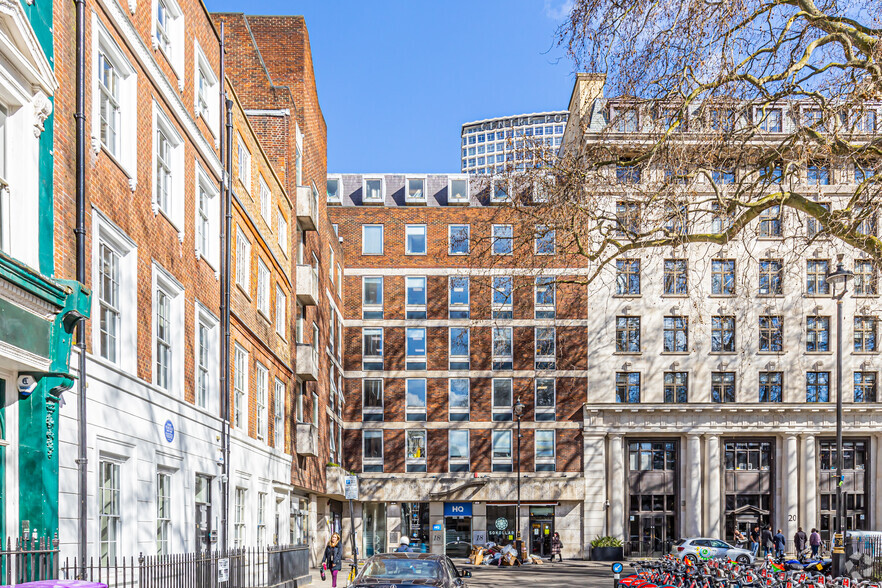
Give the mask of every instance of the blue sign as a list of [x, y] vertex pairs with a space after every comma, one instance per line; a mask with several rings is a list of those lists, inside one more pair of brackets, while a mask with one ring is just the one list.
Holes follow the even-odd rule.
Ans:
[[614, 574], [618, 574], [622, 572], [623, 568], [623, 564], [618, 562], [614, 563], [613, 563], [611, 567]]
[[433, 524], [432, 530], [435, 531], [441, 531], [442, 529], [442, 525], [440, 524]]
[[468, 502], [454, 503], [449, 502], [444, 504], [444, 516], [459, 516], [472, 517], [472, 503]]
[[173, 423], [169, 420], [167, 420], [164, 427], [164, 431], [167, 442], [171, 443], [174, 439], [175, 431]]

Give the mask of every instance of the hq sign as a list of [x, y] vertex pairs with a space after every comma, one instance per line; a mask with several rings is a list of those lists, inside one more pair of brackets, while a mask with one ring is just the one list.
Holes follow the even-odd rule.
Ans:
[[458, 503], [448, 503], [450, 502], [444, 504], [444, 516], [472, 517], [472, 504], [468, 502]]

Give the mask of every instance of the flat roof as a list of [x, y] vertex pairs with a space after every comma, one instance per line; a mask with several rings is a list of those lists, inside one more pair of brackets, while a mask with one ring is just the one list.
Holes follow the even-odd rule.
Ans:
[[487, 122], [525, 117], [540, 116], [550, 115], [569, 114], [569, 110], [560, 110], [558, 111], [550, 111], [544, 112], [526, 113], [515, 115], [503, 116], [463, 123], [461, 127], [464, 127]]

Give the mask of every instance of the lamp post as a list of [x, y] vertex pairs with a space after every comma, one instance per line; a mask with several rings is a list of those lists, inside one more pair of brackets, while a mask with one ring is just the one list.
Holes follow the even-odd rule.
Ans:
[[516, 540], [515, 542], [518, 554], [518, 559], [522, 559], [522, 554], [523, 548], [521, 536], [520, 514], [521, 508], [520, 467], [520, 442], [521, 438], [520, 427], [521, 420], [525, 407], [518, 398], [513, 408], [515, 416], [517, 420], [517, 495], [516, 518]]
[[[836, 533], [834, 537], [833, 558], [833, 570], [834, 576], [840, 576], [844, 567], [845, 551], [844, 547], [845, 535], [845, 512], [842, 497], [842, 469], [843, 465], [842, 438], [842, 365], [843, 343], [842, 330], [843, 326], [842, 309], [842, 301], [847, 289], [847, 280], [853, 276], [853, 272], [845, 269], [842, 262], [843, 254], [838, 254], [836, 271], [826, 276], [826, 281], [833, 286], [833, 295], [837, 305], [837, 340], [836, 369], [837, 373], [836, 386]], [[838, 283], [843, 285], [840, 293], [836, 293]]]

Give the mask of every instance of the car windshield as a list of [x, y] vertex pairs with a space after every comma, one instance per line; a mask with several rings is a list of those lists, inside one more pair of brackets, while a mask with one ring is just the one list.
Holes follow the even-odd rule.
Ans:
[[438, 561], [400, 558], [377, 558], [369, 561], [361, 574], [361, 578], [396, 579], [419, 579], [440, 580], [442, 572]]

